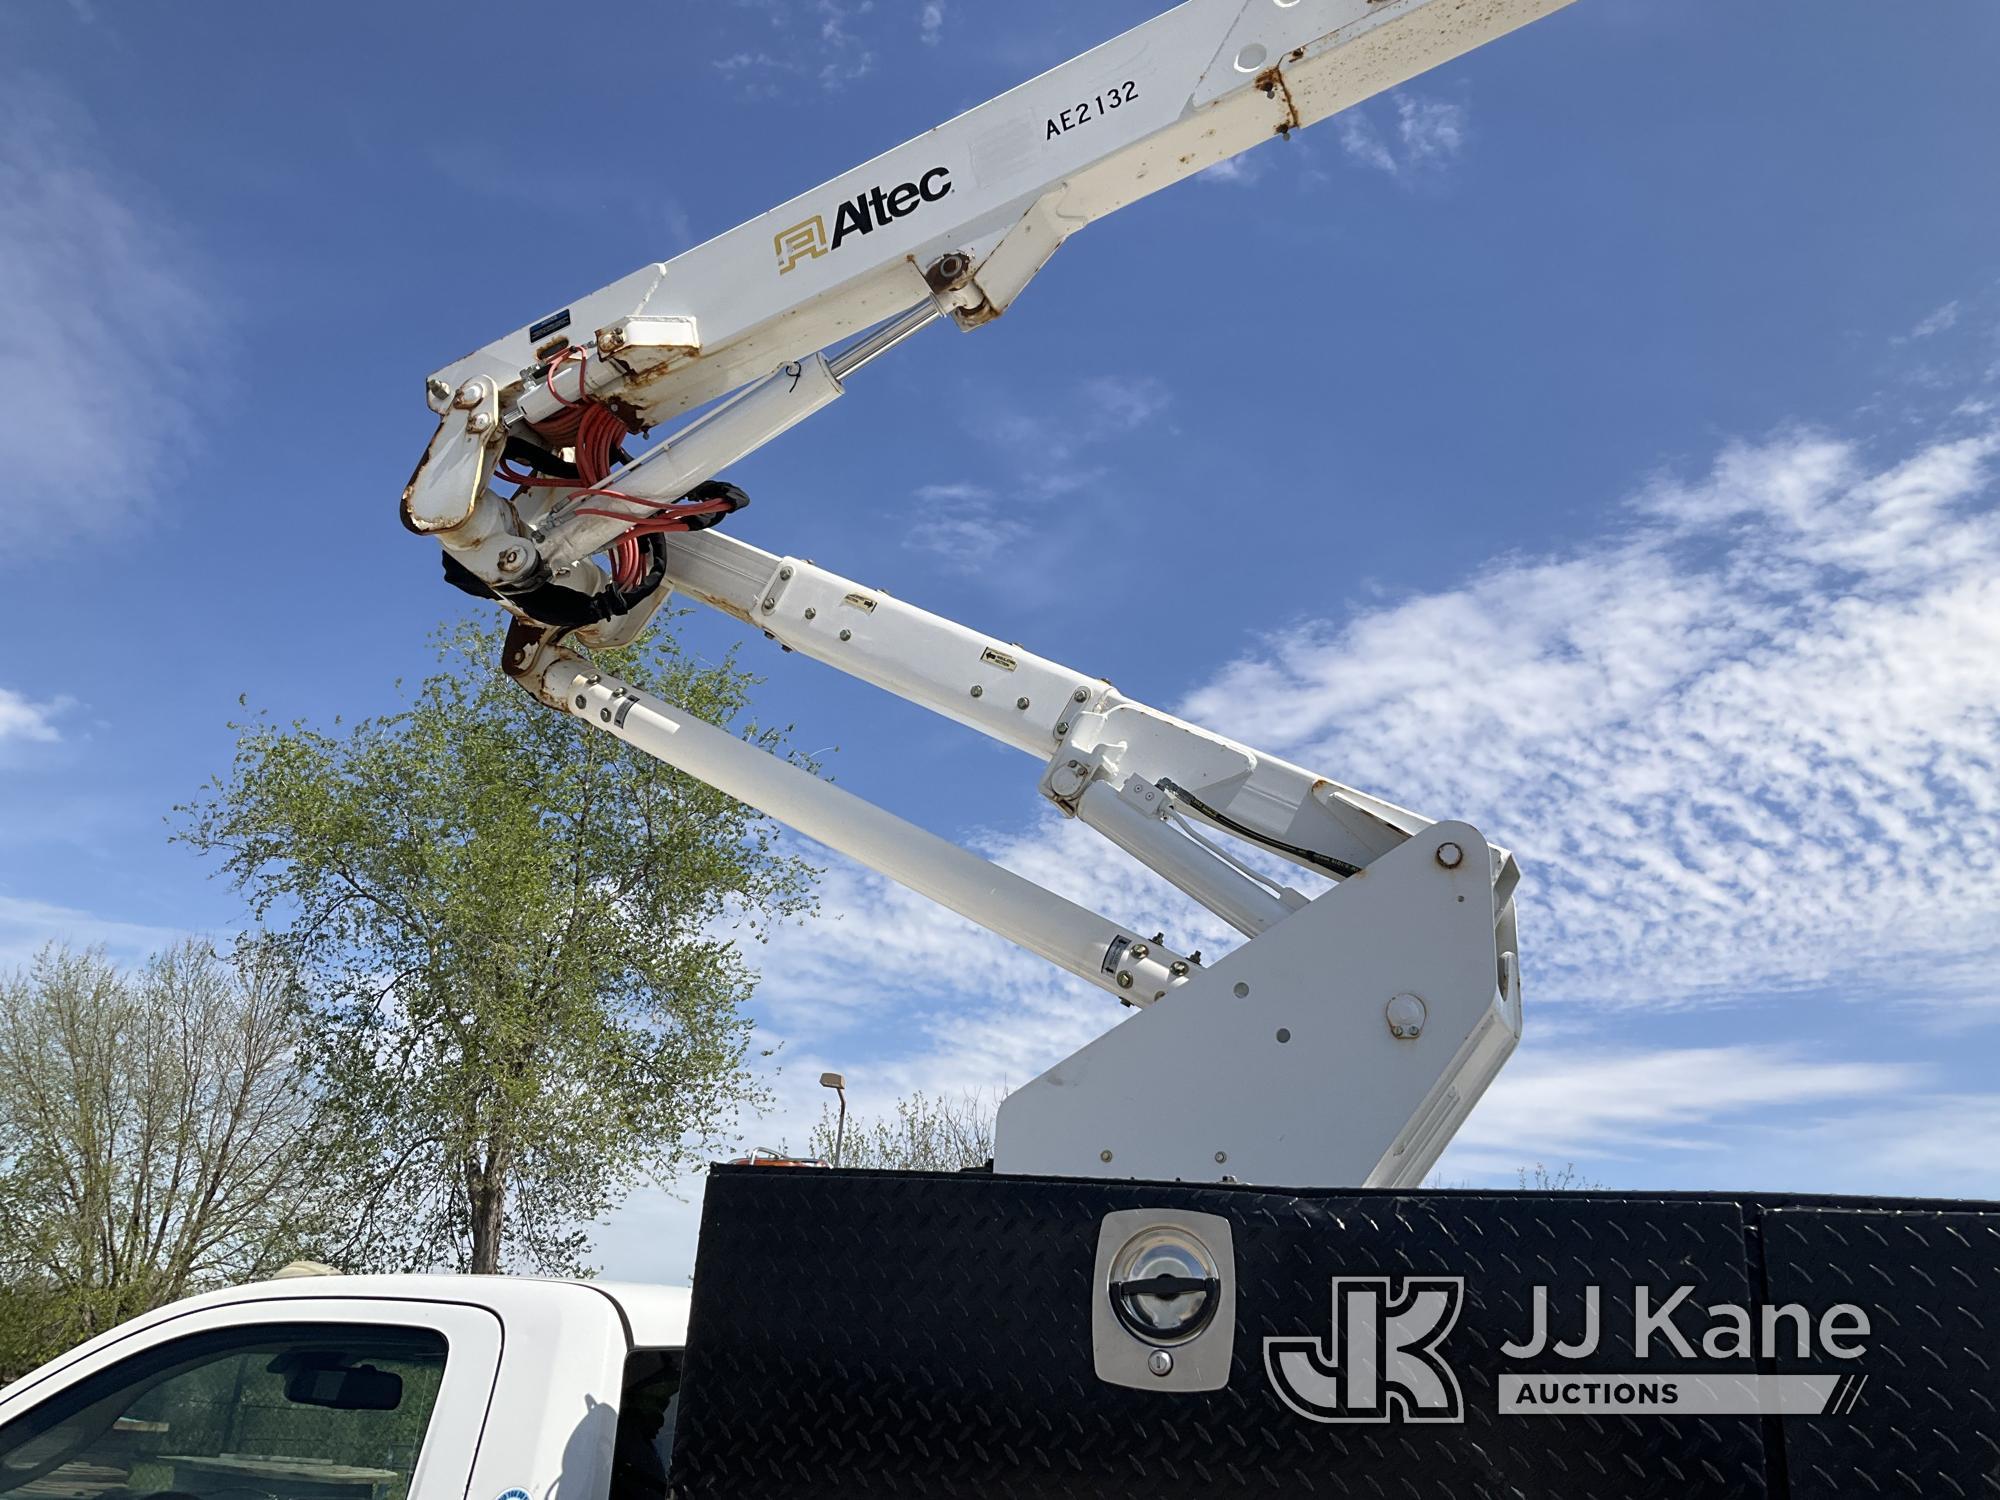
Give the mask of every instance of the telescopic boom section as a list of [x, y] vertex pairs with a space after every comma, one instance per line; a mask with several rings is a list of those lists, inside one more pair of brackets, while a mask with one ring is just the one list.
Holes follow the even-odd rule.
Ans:
[[[999, 1123], [1002, 1170], [1328, 1184], [1420, 1181], [1521, 1035], [1511, 859], [1466, 825], [1433, 821], [1128, 698], [1100, 680], [815, 566], [711, 531], [749, 498], [720, 477], [727, 468], [839, 397], [856, 372], [935, 320], [974, 330], [1002, 314], [1070, 234], [1146, 194], [1365, 99], [1561, 6], [1569, 0], [1193, 0], [705, 244], [561, 307], [435, 373], [427, 385], [438, 428], [402, 497], [404, 524], [443, 543], [448, 579], [516, 614], [505, 666], [542, 700], [696, 776], [1143, 1010], [1011, 1097]], [[771, 638], [1037, 757], [1041, 794], [1222, 918], [1249, 939], [1219, 962], [1129, 929], [718, 731], [598, 670], [577, 649], [631, 642], [675, 589], [754, 625]], [[1288, 865], [1333, 885], [1314, 898], [1278, 876]], [[699, 409], [680, 429], [642, 450], [631, 440]]]
[[[405, 492], [404, 518], [416, 530], [446, 534], [469, 524], [507, 438], [529, 442], [572, 419], [581, 401], [604, 405], [632, 431], [648, 430], [909, 311], [947, 313], [969, 329], [1001, 315], [1070, 234], [1130, 203], [1272, 138], [1316, 122], [1569, 3], [1565, 0], [1192, 0], [668, 262], [654, 263], [545, 315], [434, 373], [427, 386], [441, 434]], [[487, 584], [516, 586], [539, 558], [539, 544], [479, 549], [483, 526], [454, 539]], [[769, 428], [740, 438], [759, 443], [777, 434]]]

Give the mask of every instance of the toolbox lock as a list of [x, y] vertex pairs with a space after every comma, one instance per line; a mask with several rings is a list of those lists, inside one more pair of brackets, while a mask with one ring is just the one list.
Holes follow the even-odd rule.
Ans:
[[[1161, 1270], [1141, 1279], [1114, 1281], [1109, 1288], [1114, 1313], [1122, 1325], [1137, 1338], [1161, 1347], [1184, 1342], [1201, 1332], [1212, 1316], [1221, 1281], [1215, 1276], [1198, 1277]], [[1153, 1246], [1149, 1252], [1152, 1259], [1182, 1259], [1183, 1246]], [[1200, 1254], [1199, 1246], [1188, 1246], [1185, 1258], [1193, 1259]]]
[[1227, 1382], [1234, 1332], [1234, 1266], [1229, 1223], [1217, 1216], [1179, 1211], [1139, 1209], [1108, 1213], [1101, 1222], [1091, 1318], [1096, 1374], [1109, 1383], [1153, 1390], [1190, 1391], [1221, 1389]]

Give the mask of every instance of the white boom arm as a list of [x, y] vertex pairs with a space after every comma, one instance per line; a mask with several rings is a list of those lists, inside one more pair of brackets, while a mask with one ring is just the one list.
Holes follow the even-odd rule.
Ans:
[[[672, 261], [649, 266], [446, 367], [427, 384], [439, 428], [402, 498], [405, 525], [440, 538], [454, 583], [501, 600], [518, 617], [504, 664], [530, 691], [939, 902], [1144, 1011], [1011, 1096], [1001, 1112], [997, 1162], [1003, 1171], [1403, 1186], [1420, 1180], [1520, 1037], [1512, 859], [1465, 824], [1440, 824], [1124, 697], [1108, 684], [818, 568], [705, 529], [746, 500], [718, 474], [843, 393], [843, 378], [942, 315], [972, 329], [1001, 314], [1069, 234], [1114, 209], [1268, 138], [1304, 126], [1568, 2], [1564, 0], [1194, 0]], [[1250, 940], [1208, 966], [1005, 870], [607, 676], [571, 648], [631, 641], [674, 589], [753, 624], [773, 639], [1036, 756], [1044, 795], [1216, 913]], [[1273, 878], [1252, 849], [1338, 882], [1316, 900]], [[708, 411], [648, 451], [628, 457], [624, 439], [708, 403]]]

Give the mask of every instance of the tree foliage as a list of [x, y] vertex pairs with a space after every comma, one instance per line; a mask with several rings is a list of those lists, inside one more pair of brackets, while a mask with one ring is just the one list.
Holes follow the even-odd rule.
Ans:
[[[956, 1171], [988, 1165], [993, 1157], [998, 1100], [976, 1091], [936, 1097], [917, 1091], [896, 1101], [893, 1115], [870, 1117], [849, 1113], [839, 1158], [842, 1167], [937, 1171]], [[837, 1110], [827, 1107], [812, 1132], [810, 1154], [832, 1163], [839, 1129]]]
[[293, 1257], [314, 1251], [331, 1209], [312, 1126], [314, 1106], [294, 1053], [299, 991], [280, 955], [267, 945], [248, 945], [226, 960], [204, 943], [191, 941], [159, 955], [135, 973], [122, 973], [100, 954], [49, 947], [27, 972], [0, 981], [0, 1366], [16, 1374], [65, 1347], [141, 1312], [211, 1286], [268, 1274]]
[[[776, 826], [717, 791], [533, 701], [498, 672], [500, 633], [468, 624], [439, 642], [444, 668], [421, 683], [404, 711], [341, 728], [241, 724], [233, 768], [183, 814], [182, 837], [221, 859], [266, 924], [280, 924], [314, 985], [305, 1047], [370, 1211], [345, 1257], [375, 1267], [583, 1270], [589, 1226], [640, 1180], [668, 1181], [711, 1149], [760, 1090], [747, 1062], [752, 1028], [743, 1011], [754, 981], [741, 942], [808, 905], [812, 871], [778, 845]], [[753, 681], [729, 662], [703, 667], [664, 644], [604, 658], [623, 677], [719, 725], [740, 722]], [[740, 732], [764, 748], [781, 747], [782, 733], [750, 726]]]

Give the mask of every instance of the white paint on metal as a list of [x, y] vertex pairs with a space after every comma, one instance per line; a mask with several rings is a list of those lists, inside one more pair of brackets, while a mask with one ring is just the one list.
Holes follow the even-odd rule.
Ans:
[[[546, 670], [544, 696], [567, 703], [573, 714], [929, 898], [1056, 965], [1135, 1004], [1145, 1005], [1181, 981], [1170, 967], [1184, 956], [1156, 947], [1143, 958], [1106, 967], [1107, 956], [1139, 942], [1130, 931], [780, 758], [746, 743], [661, 700], [576, 662], [560, 662]], [[1119, 971], [1132, 977], [1119, 984]]]
[[[1102, 1151], [1110, 1151], [1121, 1175], [1150, 1180], [1235, 1180], [1270, 1185], [1339, 1184], [1410, 1186], [1420, 1182], [1521, 1036], [1519, 1004], [1497, 986], [1496, 923], [1484, 841], [1469, 824], [1441, 823], [1192, 978], [1163, 1001], [1113, 1029], [1008, 1097], [1000, 1109], [996, 1166], [1002, 1172], [1103, 1176]], [[1427, 1015], [1418, 1039], [1397, 1039], [1384, 1023], [1384, 1001], [1402, 992], [1425, 997]], [[1457, 872], [1436, 865], [1432, 848], [1440, 834], [1460, 843], [1473, 857]], [[1227, 1165], [1216, 1163], [1217, 1142], [1227, 1142]]]

